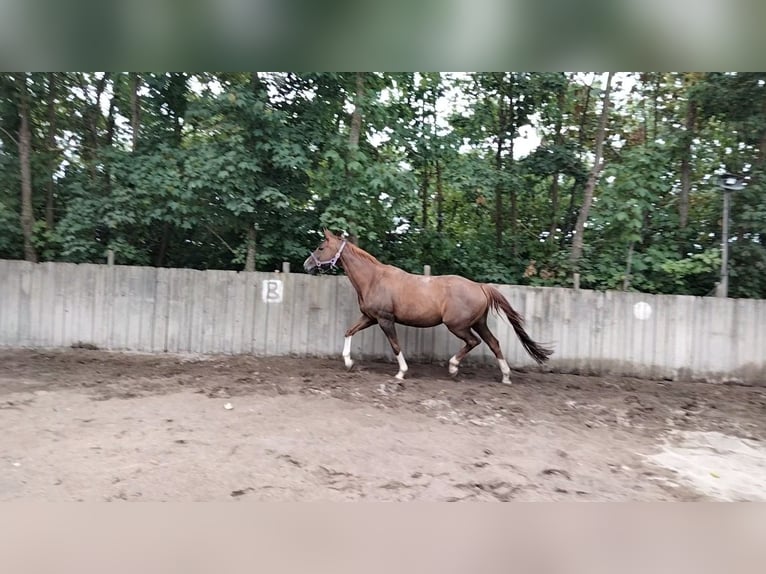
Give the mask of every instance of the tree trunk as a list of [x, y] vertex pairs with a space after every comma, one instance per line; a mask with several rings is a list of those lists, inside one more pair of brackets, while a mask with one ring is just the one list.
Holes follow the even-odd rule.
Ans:
[[155, 266], [160, 267], [164, 266], [166, 257], [167, 249], [169, 242], [170, 228], [170, 224], [167, 222], [163, 223], [161, 238], [160, 242], [155, 260]]
[[129, 73], [130, 85], [131, 132], [132, 140], [131, 150], [135, 152], [137, 148], [140, 131], [140, 102], [138, 93], [140, 86], [140, 79], [139, 74], [135, 72]]
[[251, 72], [250, 85], [252, 91], [254, 95], [258, 95], [262, 86], [260, 78], [258, 72]]
[[[763, 180], [763, 169], [766, 164], [766, 129], [763, 129], [760, 134], [758, 149], [758, 153], [756, 157], [753, 181], [754, 184]], [[762, 102], [761, 108], [762, 114], [766, 115], [766, 98]]]
[[[364, 72], [356, 72], [355, 77], [355, 85], [354, 108], [350, 119], [349, 138], [349, 153], [358, 149], [361, 134], [362, 124], [362, 114], [364, 90]], [[355, 232], [356, 226], [355, 220], [349, 219], [349, 229], [345, 230], [348, 234], [348, 240], [355, 245], [359, 242]], [[348, 167], [346, 167], [346, 173], [348, 176]]]
[[578, 142], [579, 146], [583, 146], [585, 141], [586, 126], [585, 126], [587, 118], [588, 113], [588, 109], [592, 90], [592, 84], [587, 84], [586, 89], [585, 98], [580, 119], [578, 133]]
[[634, 249], [635, 242], [631, 241], [628, 252], [627, 256], [626, 265], [626, 269], [623, 282], [623, 286], [622, 290], [626, 292], [629, 288], [631, 283], [631, 276], [632, 260]]
[[[421, 187], [420, 191], [421, 207], [421, 225], [423, 230], [427, 229], [428, 221], [429, 187], [430, 189], [430, 155], [424, 151], [421, 155], [416, 152], [416, 154], [422, 162], [421, 169]], [[421, 134], [425, 135], [425, 118], [426, 98], [424, 96], [420, 104], [418, 123], [418, 128]]]
[[29, 122], [30, 113], [29, 106], [29, 98], [26, 73], [16, 74], [19, 91], [19, 115], [20, 119], [19, 136], [19, 152], [21, 187], [21, 222], [24, 244], [25, 261], [37, 262], [37, 254], [33, 242], [34, 225], [35, 225], [32, 198], [31, 160], [31, 132]]
[[[515, 175], [514, 145], [515, 127], [514, 98], [514, 77], [512, 72], [508, 81], [506, 94], [508, 105], [507, 128], [509, 148], [507, 169], [512, 176]], [[518, 198], [515, 177], [511, 177], [509, 189], [510, 201], [510, 219], [512, 242], [511, 252], [514, 258], [518, 257], [519, 246], [518, 235]]]
[[687, 226], [688, 218], [689, 198], [691, 186], [691, 163], [692, 143], [696, 121], [696, 104], [690, 100], [687, 106], [687, 110], [685, 126], [686, 130], [684, 137], [684, 146], [682, 151], [681, 172], [681, 192], [679, 200], [679, 208], [680, 228], [683, 229]]
[[[551, 243], [553, 242], [558, 225], [559, 195], [559, 182], [560, 172], [557, 171], [553, 174], [550, 188], [551, 208], [551, 216], [549, 232], [546, 242]], [[557, 97], [557, 101], [558, 111], [555, 123], [554, 134], [554, 141], [556, 146], [559, 147], [563, 145], [562, 127], [563, 121], [563, 110], [565, 103], [566, 87], [562, 87]]]
[[[82, 156], [89, 170], [93, 186], [97, 188], [98, 176], [95, 161], [95, 156], [100, 145], [98, 129], [99, 127], [99, 119], [102, 115], [100, 104], [101, 96], [106, 86], [106, 83], [110, 73], [106, 72], [97, 80], [95, 88], [96, 90], [95, 101], [86, 103], [83, 115], [84, 127], [83, 139], [84, 143], [82, 152]], [[89, 92], [83, 76], [79, 74], [80, 87], [86, 98]]]
[[[99, 146], [98, 120], [102, 113], [100, 105], [101, 97], [106, 87], [106, 83], [110, 74], [106, 72], [96, 81], [96, 93], [94, 103], [88, 105], [87, 112], [86, 127], [89, 144], [89, 148], [90, 156], [93, 157]], [[87, 89], [83, 86], [84, 93], [87, 94]]]
[[[116, 124], [116, 102], [117, 104], [116, 82], [112, 82], [112, 95], [109, 104], [107, 120], [107, 128], [106, 137], [104, 142], [106, 147], [111, 147], [113, 143]], [[110, 196], [112, 192], [111, 181], [111, 171], [108, 164], [109, 159], [103, 159], [103, 187], [106, 197]], [[163, 242], [167, 242], [167, 233], [163, 230]], [[163, 245], [161, 256], [164, 260], [164, 252], [167, 245]]]
[[593, 199], [593, 195], [598, 178], [603, 167], [602, 156], [610, 105], [610, 95], [613, 72], [609, 72], [603, 96], [603, 104], [596, 138], [594, 154], [594, 164], [589, 174], [584, 193], [583, 204], [577, 219], [570, 258], [574, 266], [574, 270], [577, 271], [584, 244], [584, 231]]
[[558, 224], [558, 219], [557, 215], [559, 207], [559, 173], [557, 172], [553, 174], [550, 188], [551, 208], [551, 219], [548, 236], [545, 241], [551, 244], [554, 240]]
[[[516, 178], [512, 176], [509, 193], [510, 195], [510, 218], [512, 242], [511, 250], [514, 258], [518, 257], [519, 250], [518, 229], [518, 196], [516, 186]], [[509, 172], [513, 175], [514, 171], [513, 156], [514, 151], [513, 136], [513, 121], [512, 119], [510, 129], [511, 136], [509, 140], [509, 155], [511, 163]]]
[[55, 105], [56, 93], [56, 73], [51, 71], [48, 75], [48, 126], [47, 139], [48, 169], [49, 173], [46, 192], [46, 226], [49, 231], [53, 230], [55, 225], [54, 176], [57, 158], [55, 137], [56, 131], [56, 109]]
[[178, 73], [170, 73], [168, 78], [174, 92], [176, 92], [168, 101], [169, 106], [172, 110], [171, 114], [173, 122], [173, 141], [175, 146], [181, 147], [184, 114], [188, 104], [187, 90], [188, 74], [184, 72]]
[[763, 165], [766, 161], [766, 130], [763, 130], [760, 137], [759, 142], [759, 151], [757, 159], [757, 163], [759, 167]]
[[349, 147], [353, 149], [358, 147], [360, 138], [362, 121], [362, 101], [364, 93], [364, 76], [362, 72], [356, 72], [356, 87], [354, 103], [355, 106], [351, 118], [349, 137]]
[[495, 158], [495, 167], [498, 180], [495, 187], [495, 236], [496, 248], [499, 252], [502, 244], [503, 228], [504, 219], [503, 216], [503, 198], [501, 180], [503, 164], [502, 156], [505, 140], [505, 124], [506, 120], [505, 115], [504, 100], [502, 96], [499, 101], [497, 136], [497, 144]]
[[116, 87], [113, 83], [113, 93], [109, 104], [107, 120], [107, 130], [105, 144], [107, 147], [111, 147], [113, 143], [116, 125], [116, 119], [115, 115], [117, 95], [114, 91]]
[[256, 243], [256, 231], [255, 226], [251, 224], [248, 228], [247, 233], [247, 251], [244, 271], [251, 272], [255, 272]]
[[660, 83], [660, 77], [659, 73], [655, 73], [654, 76], [653, 106], [653, 137], [652, 142], [656, 141], [658, 136], [658, 128], [659, 110], [658, 106]]
[[[572, 232], [576, 223], [576, 212], [575, 208], [576, 198], [576, 192], [579, 186], [578, 181], [574, 180], [570, 189], [570, 194], [569, 204], [566, 215], [565, 224], [565, 228], [561, 236], [559, 244], [562, 249], [570, 232]], [[578, 138], [578, 145], [581, 149], [584, 144], [586, 131], [586, 122], [592, 87], [591, 85], [587, 85], [586, 89], [584, 102], [580, 116]]]
[[421, 184], [421, 196], [422, 228], [425, 230], [428, 224], [428, 208], [430, 201], [429, 193], [430, 183], [430, 166], [426, 164], [423, 168], [423, 172]]
[[438, 158], [435, 162], [436, 176], [436, 195], [437, 217], [437, 232], [441, 233], [443, 229], [443, 209], [444, 197], [443, 192], [442, 169]]

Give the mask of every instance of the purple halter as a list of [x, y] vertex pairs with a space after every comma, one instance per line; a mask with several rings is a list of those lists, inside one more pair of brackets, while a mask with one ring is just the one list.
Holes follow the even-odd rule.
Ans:
[[314, 252], [310, 252], [310, 257], [318, 268], [324, 265], [328, 265], [332, 268], [335, 268], [337, 263], [340, 258], [343, 251], [347, 242], [344, 238], [338, 251], [330, 260], [324, 261], [319, 260], [314, 254]]

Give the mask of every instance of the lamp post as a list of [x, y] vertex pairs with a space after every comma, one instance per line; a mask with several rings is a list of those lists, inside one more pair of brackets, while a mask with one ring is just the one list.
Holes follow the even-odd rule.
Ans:
[[744, 179], [739, 175], [728, 173], [719, 176], [719, 184], [723, 192], [722, 238], [721, 242], [722, 246], [721, 278], [716, 290], [716, 296], [725, 298], [728, 297], [728, 256], [730, 195], [732, 191], [737, 191], [743, 189], [745, 185]]

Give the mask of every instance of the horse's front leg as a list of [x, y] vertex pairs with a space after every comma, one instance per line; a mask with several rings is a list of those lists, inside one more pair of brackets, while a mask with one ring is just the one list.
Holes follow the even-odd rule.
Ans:
[[376, 319], [363, 315], [355, 324], [346, 331], [343, 350], [343, 357], [347, 369], [351, 369], [354, 363], [350, 356], [351, 346], [351, 340], [354, 334], [371, 326], [377, 323]]

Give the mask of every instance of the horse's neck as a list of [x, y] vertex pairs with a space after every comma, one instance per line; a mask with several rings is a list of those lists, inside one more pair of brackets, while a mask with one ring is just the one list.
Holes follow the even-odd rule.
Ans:
[[361, 256], [353, 250], [347, 250], [343, 253], [341, 261], [347, 276], [351, 282], [357, 293], [363, 297], [373, 282], [378, 268], [380, 264], [363, 256]]

